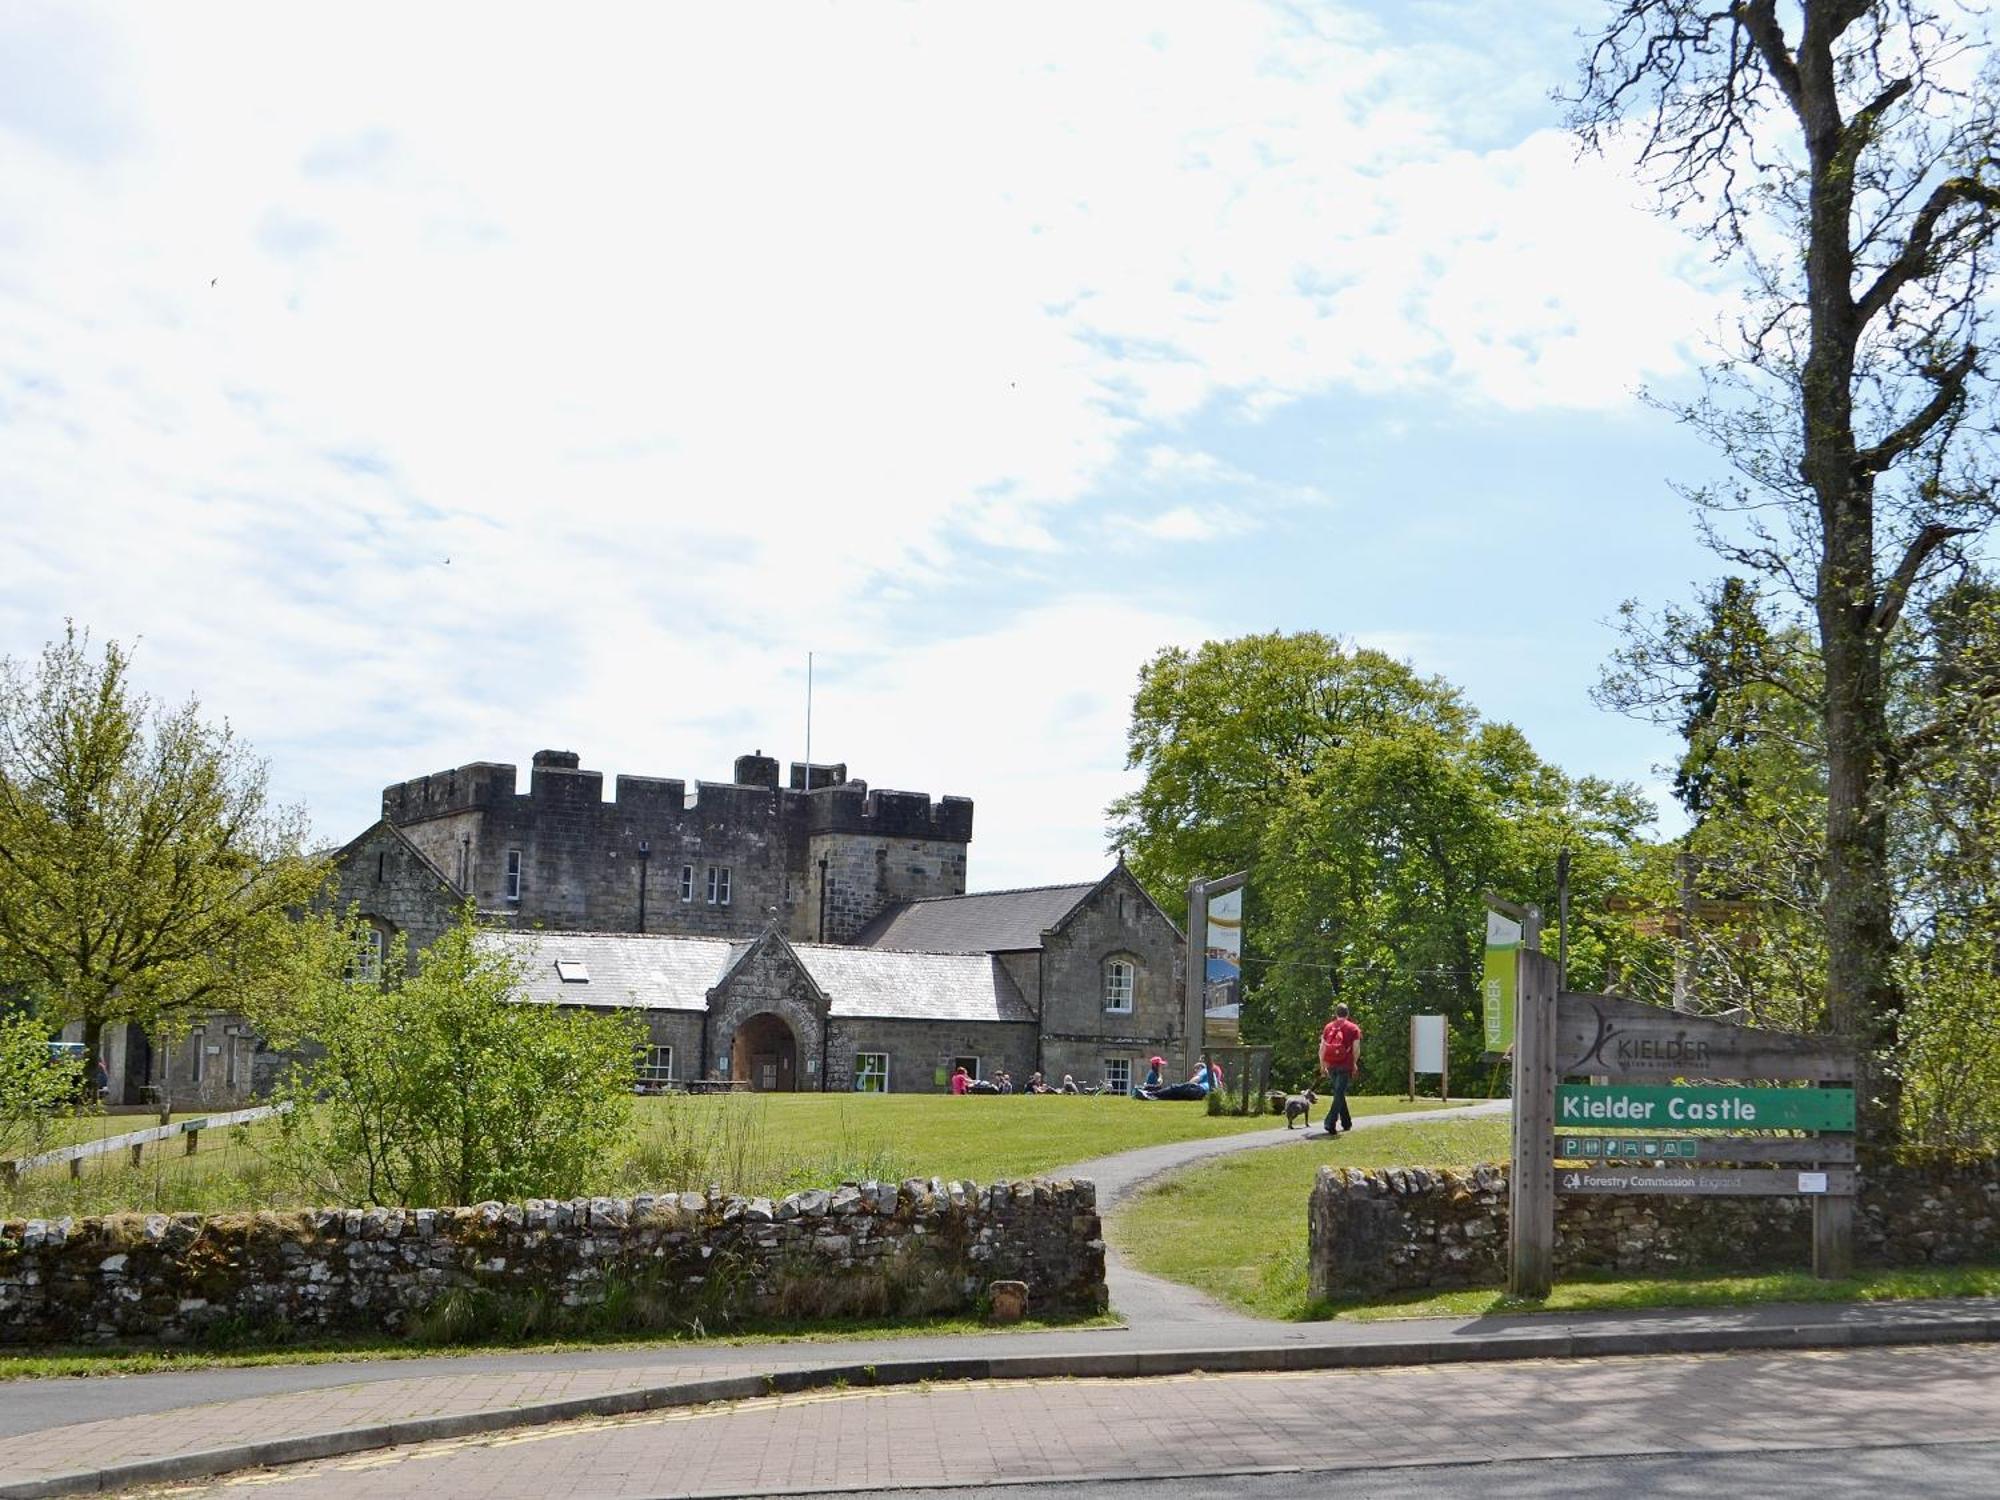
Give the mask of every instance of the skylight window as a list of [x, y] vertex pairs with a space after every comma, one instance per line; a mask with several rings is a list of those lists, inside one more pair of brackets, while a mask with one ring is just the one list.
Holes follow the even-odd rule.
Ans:
[[566, 984], [573, 983], [588, 983], [590, 978], [587, 965], [584, 961], [557, 959], [555, 964], [560, 981]]

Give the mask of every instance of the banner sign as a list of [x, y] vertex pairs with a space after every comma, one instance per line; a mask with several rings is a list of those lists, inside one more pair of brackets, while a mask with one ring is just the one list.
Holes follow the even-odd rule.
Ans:
[[1205, 1009], [1213, 1011], [1240, 1001], [1243, 889], [1240, 885], [1226, 893], [1212, 898], [1206, 903], [1205, 964]]
[[1621, 1126], [1666, 1129], [1784, 1129], [1853, 1131], [1855, 1123], [1854, 1091], [1850, 1088], [1777, 1088], [1709, 1086], [1560, 1085], [1556, 1090], [1555, 1127], [1566, 1132], [1589, 1127]]
[[1487, 915], [1482, 991], [1485, 1050], [1491, 1054], [1511, 1051], [1515, 1038], [1517, 955], [1523, 943], [1523, 924], [1489, 908]]

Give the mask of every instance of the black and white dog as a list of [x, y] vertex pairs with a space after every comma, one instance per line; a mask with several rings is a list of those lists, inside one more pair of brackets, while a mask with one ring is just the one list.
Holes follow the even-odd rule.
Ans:
[[1309, 1128], [1312, 1108], [1316, 1098], [1315, 1091], [1308, 1089], [1302, 1093], [1288, 1096], [1285, 1101], [1284, 1112], [1287, 1130], [1291, 1129], [1295, 1120], [1304, 1117]]

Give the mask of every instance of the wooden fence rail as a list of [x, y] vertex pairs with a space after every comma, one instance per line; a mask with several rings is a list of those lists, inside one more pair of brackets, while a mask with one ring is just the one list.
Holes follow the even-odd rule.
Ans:
[[12, 1160], [0, 1160], [0, 1183], [12, 1186], [25, 1172], [68, 1163], [71, 1178], [79, 1178], [85, 1159], [129, 1150], [133, 1166], [141, 1163], [145, 1146], [183, 1136], [186, 1156], [196, 1154], [201, 1132], [228, 1129], [269, 1118], [292, 1108], [286, 1103], [198, 1117], [86, 1142]]

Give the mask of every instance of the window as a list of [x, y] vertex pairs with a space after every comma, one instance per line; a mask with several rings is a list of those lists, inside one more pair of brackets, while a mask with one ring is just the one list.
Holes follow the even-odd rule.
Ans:
[[205, 1029], [198, 1027], [193, 1029], [190, 1035], [190, 1041], [192, 1053], [191, 1082], [196, 1085], [200, 1085], [204, 1079]]
[[693, 902], [695, 891], [695, 867], [690, 864], [681, 866], [679, 885], [679, 899], [683, 902]]
[[673, 1077], [673, 1048], [669, 1045], [646, 1045], [643, 1050], [637, 1073], [637, 1082], [643, 1086], [657, 1086], [669, 1083]]
[[504, 897], [511, 902], [521, 900], [522, 878], [522, 852], [518, 849], [509, 849], [506, 854], [504, 885]]
[[971, 1079], [977, 1079], [981, 1076], [980, 1071], [980, 1059], [976, 1057], [958, 1057], [953, 1059], [953, 1070], [963, 1069]]
[[888, 1054], [877, 1052], [857, 1053], [854, 1062], [854, 1091], [866, 1093], [886, 1093], [888, 1082]]
[[1105, 972], [1105, 994], [1104, 1007], [1106, 1011], [1123, 1013], [1132, 1011], [1136, 966], [1130, 959], [1114, 958], [1107, 962]]
[[707, 867], [707, 904], [729, 906], [731, 894], [731, 873], [728, 867], [711, 867]]
[[1109, 1089], [1120, 1094], [1129, 1094], [1131, 1089], [1131, 1063], [1129, 1058], [1109, 1058], [1104, 1061], [1105, 1080]]
[[587, 964], [581, 960], [559, 959], [554, 962], [560, 982], [567, 984], [589, 984], [590, 977]]
[[386, 944], [385, 935], [381, 929], [371, 927], [364, 936], [355, 954], [354, 961], [347, 976], [354, 983], [376, 983], [380, 979]]
[[228, 1028], [225, 1033], [226, 1085], [233, 1090], [238, 1084], [238, 1039], [234, 1032], [234, 1028]]

